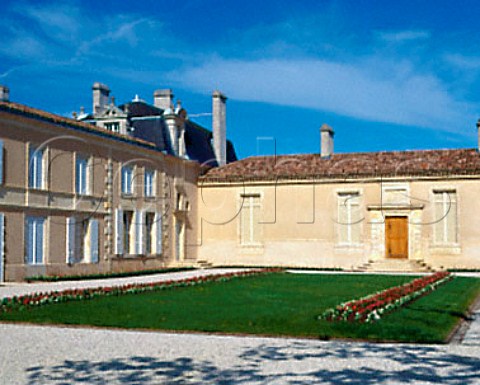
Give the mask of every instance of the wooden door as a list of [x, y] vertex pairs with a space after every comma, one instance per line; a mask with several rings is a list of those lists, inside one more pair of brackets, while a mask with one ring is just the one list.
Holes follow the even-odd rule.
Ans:
[[386, 250], [386, 258], [393, 258], [408, 259], [408, 217], [386, 217], [385, 228]]

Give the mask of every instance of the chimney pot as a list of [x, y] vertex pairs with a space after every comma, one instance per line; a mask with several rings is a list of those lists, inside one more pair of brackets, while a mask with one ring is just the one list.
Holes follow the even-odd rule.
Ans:
[[170, 89], [159, 89], [154, 92], [154, 106], [161, 109], [165, 111], [169, 109], [173, 110], [173, 103], [174, 95], [172, 90]]
[[6, 86], [0, 85], [0, 101], [7, 102], [9, 102], [9, 95], [10, 91], [8, 87]]
[[95, 82], [92, 87], [93, 95], [93, 107], [92, 109], [94, 114], [101, 114], [104, 110], [107, 105], [108, 105], [109, 99], [110, 90], [108, 86], [99, 82]]
[[329, 125], [325, 124], [323, 124], [320, 129], [321, 143], [320, 142], [321, 152], [321, 157], [323, 158], [327, 158], [333, 155], [334, 147], [334, 130]]
[[479, 119], [476, 124], [477, 128], [478, 135], [477, 146], [477, 151], [480, 151], [480, 119]]
[[226, 103], [227, 97], [219, 91], [217, 90], [212, 93], [212, 112], [213, 138], [214, 152], [219, 166], [222, 166], [226, 164]]

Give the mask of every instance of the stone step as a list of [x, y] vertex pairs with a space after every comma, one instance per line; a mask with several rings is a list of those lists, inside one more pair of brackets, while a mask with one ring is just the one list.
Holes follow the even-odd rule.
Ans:
[[427, 264], [423, 260], [387, 259], [386, 260], [370, 261], [358, 267], [356, 270], [360, 271], [371, 272], [433, 272], [434, 270]]

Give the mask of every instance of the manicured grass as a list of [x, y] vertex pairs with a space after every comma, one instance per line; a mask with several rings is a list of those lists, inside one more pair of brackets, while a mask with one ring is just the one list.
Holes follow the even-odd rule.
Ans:
[[209, 283], [193, 287], [117, 297], [103, 297], [90, 300], [61, 303], [0, 314], [0, 319], [41, 323], [79, 324], [116, 327], [179, 330], [318, 337], [327, 339], [332, 337], [413, 342], [443, 342], [465, 312], [472, 301], [480, 292], [480, 280], [472, 278], [456, 278], [429, 295], [396, 312], [384, 317], [380, 322], [373, 324], [332, 323], [317, 320], [317, 316], [326, 309], [347, 300], [410, 281], [413, 277], [370, 275], [321, 275], [277, 273], [269, 275], [238, 279], [223, 283]]

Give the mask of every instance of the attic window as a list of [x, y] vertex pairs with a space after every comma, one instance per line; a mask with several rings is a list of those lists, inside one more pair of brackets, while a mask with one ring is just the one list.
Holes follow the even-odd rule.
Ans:
[[109, 131], [117, 133], [119, 133], [120, 129], [120, 125], [119, 122], [112, 122], [110, 123], [105, 123], [104, 127]]

